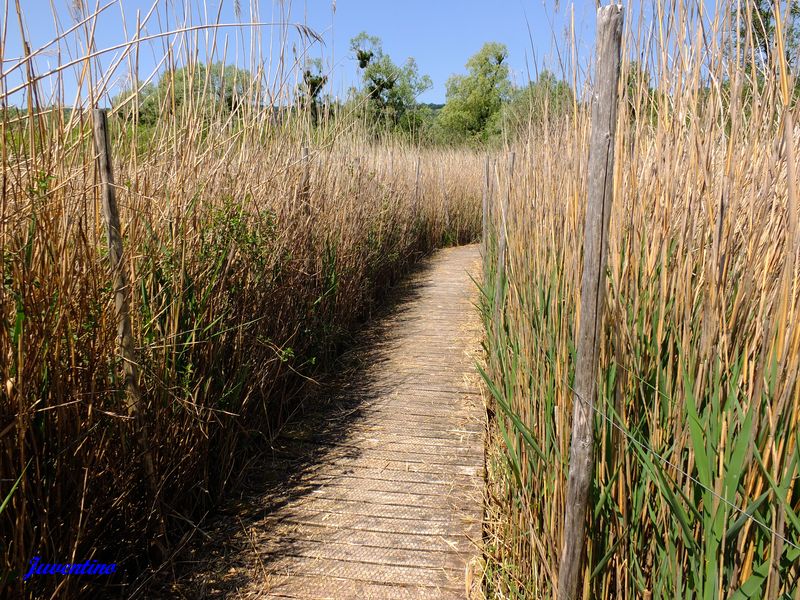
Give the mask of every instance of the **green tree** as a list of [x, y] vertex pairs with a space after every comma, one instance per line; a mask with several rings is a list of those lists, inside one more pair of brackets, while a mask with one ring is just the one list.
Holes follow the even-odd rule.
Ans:
[[651, 85], [651, 76], [648, 70], [636, 61], [631, 61], [627, 66], [624, 76], [626, 80], [626, 86], [625, 95], [627, 99], [626, 106], [632, 122], [639, 118], [644, 118], [651, 122], [655, 120], [657, 114], [656, 95]]
[[547, 70], [543, 70], [535, 82], [530, 82], [528, 86], [513, 91], [510, 100], [503, 108], [503, 122], [506, 133], [512, 138], [519, 137], [532, 127], [539, 126], [547, 120], [553, 121], [570, 113], [573, 109], [574, 96], [571, 88], [567, 83], [556, 78], [554, 74]]
[[359, 68], [363, 70], [366, 69], [375, 57], [382, 54], [382, 43], [380, 38], [376, 36], [371, 36], [363, 31], [350, 40], [350, 47], [359, 63]]
[[427, 111], [417, 103], [418, 96], [433, 85], [429, 76], [420, 74], [416, 61], [409, 57], [402, 66], [396, 65], [388, 55], [384, 53], [380, 38], [362, 32], [351, 40], [351, 48], [362, 72], [363, 87], [361, 100], [365, 101], [368, 113], [372, 121], [379, 125], [411, 133], [417, 131]]
[[[739, 38], [744, 45], [749, 38], [761, 68], [767, 68], [772, 62], [774, 53], [777, 49], [776, 30], [776, 11], [780, 11], [783, 17], [784, 47], [787, 63], [793, 70], [797, 65], [797, 54], [800, 47], [800, 28], [797, 24], [797, 20], [800, 16], [800, 2], [796, 0], [750, 0], [749, 3], [743, 1], [739, 7], [735, 1], [731, 9], [733, 20], [737, 25]], [[737, 23], [737, 14], [741, 17]], [[749, 59], [748, 55], [745, 60]]]
[[512, 90], [507, 62], [508, 50], [504, 44], [489, 42], [484, 45], [479, 52], [470, 58], [466, 64], [468, 75], [453, 75], [446, 83], [446, 103], [439, 116], [441, 127], [455, 139], [464, 139], [486, 142], [501, 131], [501, 110], [503, 103], [509, 100]]
[[[138, 116], [140, 125], [153, 125], [161, 114], [179, 110], [190, 101], [202, 113], [207, 115], [216, 110], [223, 114], [229, 114], [239, 108], [248, 96], [253, 80], [249, 71], [218, 62], [208, 65], [202, 63], [164, 72], [156, 85], [148, 84], [124, 91], [111, 101], [114, 106], [122, 105], [122, 115], [129, 117]], [[138, 88], [138, 115], [134, 115], [137, 109], [132, 97]]]
[[[125, 90], [112, 99], [112, 106], [118, 109], [118, 114], [126, 120], [131, 120], [138, 115], [138, 121], [140, 125], [148, 126], [155, 124], [160, 113], [160, 103], [158, 97], [156, 86], [151, 83], [140, 85], [135, 85], [130, 89]], [[135, 98], [136, 94], [138, 89], [138, 106]]]
[[311, 118], [314, 125], [318, 123], [319, 115], [320, 95], [328, 79], [326, 75], [322, 74], [322, 62], [319, 58], [308, 61], [306, 68], [303, 73], [303, 80], [300, 85], [299, 96], [300, 103], [302, 107], [310, 111]]

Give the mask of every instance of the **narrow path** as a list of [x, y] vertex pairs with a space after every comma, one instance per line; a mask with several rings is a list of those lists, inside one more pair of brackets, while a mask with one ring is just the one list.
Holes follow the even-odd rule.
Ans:
[[[308, 423], [284, 433], [275, 464], [292, 481], [286, 486], [275, 487], [256, 517], [239, 526], [239, 542], [218, 553], [218, 569], [230, 574], [230, 581], [214, 595], [234, 598], [373, 599], [465, 599], [467, 574], [481, 536], [484, 414], [475, 375], [475, 356], [479, 349], [479, 318], [475, 309], [476, 289], [472, 280], [480, 266], [477, 245], [440, 251], [403, 286], [402, 299], [389, 315], [369, 326], [359, 339], [365, 348], [357, 352], [359, 367], [339, 390], [335, 411], [309, 427]], [[238, 554], [231, 568], [231, 552]]]

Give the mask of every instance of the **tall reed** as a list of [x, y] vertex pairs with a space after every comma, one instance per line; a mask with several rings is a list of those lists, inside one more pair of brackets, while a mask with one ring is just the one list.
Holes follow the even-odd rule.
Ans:
[[[650, 22], [629, 10], [621, 87], [605, 311], [596, 417], [596, 459], [582, 588], [584, 598], [796, 598], [800, 591], [800, 402], [798, 379], [800, 357], [797, 177], [794, 80], [780, 50], [765, 57], [754, 44], [754, 23], [741, 19], [753, 6], [744, 0], [739, 15], [724, 2], [708, 15], [705, 4], [655, 1]], [[486, 588], [493, 597], [549, 598], [555, 595], [568, 468], [575, 330], [578, 318], [589, 121], [588, 104], [577, 100], [569, 116], [549, 119], [516, 146], [516, 170], [510, 178], [503, 158], [494, 172], [492, 239], [484, 261], [488, 275], [482, 308], [487, 331], [487, 381], [497, 416], [490, 462], [490, 522]], [[507, 231], [506, 261], [497, 271], [500, 229]], [[509, 202], [505, 219], [500, 210], [507, 193]]]
[[[102, 13], [87, 14], [78, 2], [77, 26], [52, 40], [60, 60], [48, 80], [38, 78], [33, 61], [5, 61], [2, 83], [2, 204], [0, 208], [0, 382], [0, 566], [3, 572], [2, 593], [10, 596], [69, 597], [98, 594], [97, 582], [78, 577], [34, 578], [24, 584], [20, 579], [34, 555], [46, 562], [71, 563], [92, 559], [120, 563], [121, 574], [109, 580], [104, 595], [121, 592], [147, 563], [162, 511], [173, 550], [195, 533], [197, 523], [233, 483], [249, 447], [270, 437], [297, 409], [302, 390], [320, 369], [328, 368], [353, 329], [416, 259], [438, 246], [472, 241], [479, 233], [480, 158], [467, 151], [427, 151], [367, 135], [356, 119], [330, 113], [314, 128], [309, 113], [294, 108], [291, 77], [296, 64], [271, 62], [257, 51], [238, 61], [252, 79], [224, 111], [209, 79], [177, 76], [232, 58], [217, 25], [190, 14], [180, 30], [158, 29], [152, 18], [145, 29], [162, 56], [160, 77], [172, 78], [154, 124], [142, 125], [137, 95], [110, 113], [113, 158], [141, 386], [158, 484], [158, 498], [148, 489], [132, 424], [124, 413], [112, 294], [91, 131], [91, 106], [109, 104], [116, 65], [130, 63], [129, 87], [142, 85], [150, 75], [137, 73], [138, 53], [146, 49], [144, 19], [138, 17], [134, 34], [115, 50], [111, 67], [92, 39]], [[63, 84], [75, 71], [82, 79], [75, 103], [64, 97]], [[26, 48], [2, 48], [2, 57], [36, 52]], [[14, 88], [24, 93], [26, 106], [13, 110]], [[42, 82], [55, 81], [53, 97], [43, 97]], [[314, 34], [298, 25], [305, 41], [313, 43]], [[286, 36], [290, 26], [280, 25], [277, 36]]]

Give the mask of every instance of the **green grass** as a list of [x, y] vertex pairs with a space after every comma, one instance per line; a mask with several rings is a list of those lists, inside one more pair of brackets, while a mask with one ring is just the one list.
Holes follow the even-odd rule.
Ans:
[[[655, 52], [635, 28], [626, 33], [627, 56], [644, 56], [654, 77], [655, 89], [625, 88], [621, 96], [609, 254], [595, 418], [595, 476], [590, 493], [583, 598], [795, 598], [800, 591], [800, 390], [797, 371], [800, 363], [800, 275], [796, 258], [796, 200], [788, 184], [796, 176], [780, 146], [788, 118], [778, 63], [734, 110], [723, 86], [715, 87], [702, 73], [724, 80], [746, 77], [753, 65], [732, 66], [721, 53], [700, 51], [700, 38], [688, 38], [686, 54], [676, 49], [669, 34], [700, 27], [696, 18], [676, 5], [658, 4], [673, 20]], [[485, 326], [486, 382], [494, 415], [495, 460], [492, 469], [486, 592], [490, 598], [553, 598], [558, 573], [568, 468], [584, 207], [586, 195], [586, 148], [590, 128], [588, 107], [578, 102], [573, 115], [535, 130], [515, 145], [517, 169], [510, 179], [502, 156], [493, 170], [493, 190], [505, 190], [492, 199], [492, 234], [483, 263], [488, 275], [481, 306]], [[643, 98], [661, 98], [654, 118], [636, 119]], [[507, 230], [506, 261], [497, 269], [498, 235]], [[710, 38], [729, 36], [721, 17]], [[505, 223], [498, 204], [510, 193]]]

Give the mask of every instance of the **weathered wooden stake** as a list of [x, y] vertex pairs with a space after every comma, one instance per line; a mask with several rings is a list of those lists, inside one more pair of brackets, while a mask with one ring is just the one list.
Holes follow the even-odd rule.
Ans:
[[159, 488], [156, 476], [152, 452], [150, 448], [147, 427], [143, 414], [143, 403], [138, 384], [138, 365], [134, 348], [128, 294], [130, 288], [125, 268], [120, 220], [116, 202], [115, 191], [110, 145], [107, 128], [107, 117], [105, 109], [93, 109], [93, 128], [95, 149], [98, 155], [102, 208], [106, 229], [115, 301], [115, 315], [117, 323], [118, 349], [123, 361], [123, 371], [127, 413], [133, 419], [136, 439], [142, 454], [145, 475], [156, 506], [159, 529], [159, 536], [154, 542], [163, 559], [166, 555], [166, 530], [161, 507]]
[[613, 195], [614, 150], [617, 118], [617, 101], [620, 65], [621, 36], [624, 16], [623, 8], [618, 5], [609, 5], [597, 9], [597, 68], [592, 108], [588, 171], [588, 190], [584, 232], [584, 262], [581, 286], [580, 322], [577, 337], [577, 356], [575, 370], [570, 462], [558, 582], [558, 600], [576, 600], [582, 575], [582, 562], [586, 543], [585, 530], [588, 494], [593, 476], [594, 458], [593, 408], [596, 391], [596, 375], [605, 291], [605, 275], [608, 241], [608, 228]]

